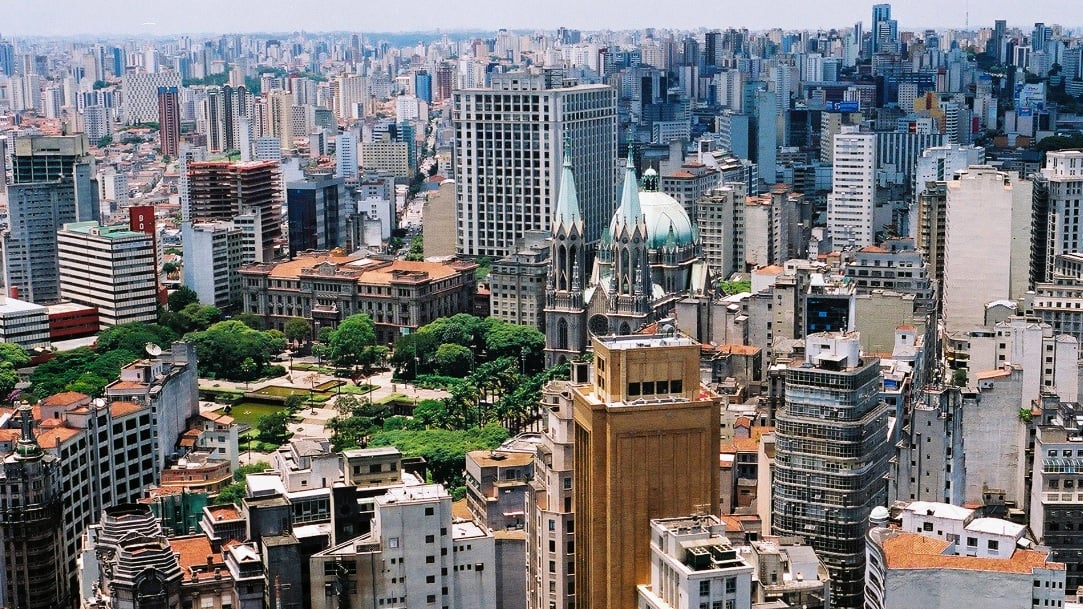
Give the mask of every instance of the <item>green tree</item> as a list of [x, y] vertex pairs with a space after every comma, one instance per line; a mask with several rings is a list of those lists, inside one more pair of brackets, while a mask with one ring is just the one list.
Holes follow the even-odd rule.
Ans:
[[967, 371], [964, 369], [956, 369], [952, 371], [951, 381], [952, 385], [958, 387], [962, 387], [966, 386], [968, 379]]
[[211, 326], [207, 330], [189, 333], [184, 339], [193, 345], [197, 354], [201, 371], [206, 375], [235, 380], [244, 380], [237, 365], [250, 357], [261, 372], [275, 355], [285, 350], [285, 340], [279, 333], [256, 331], [237, 320], [228, 320], [219, 322]]
[[498, 424], [462, 431], [454, 431], [439, 429], [428, 429], [420, 431], [404, 430], [382, 431], [371, 435], [370, 446], [395, 446], [407, 457], [425, 457], [431, 479], [450, 488], [462, 487], [466, 453], [473, 450], [493, 450], [508, 438], [508, 432]]
[[252, 464], [244, 465], [239, 466], [233, 474], [233, 483], [222, 488], [216, 496], [211, 501], [212, 505], [237, 504], [246, 496], [246, 479], [248, 474], [253, 473], [260, 473], [270, 468], [269, 464], [265, 462], [260, 462]]
[[486, 335], [497, 320], [492, 318], [484, 319], [468, 314], [461, 313], [448, 317], [439, 318], [418, 329], [418, 334], [430, 334], [436, 337], [438, 345], [450, 343], [476, 349], [484, 345]]
[[513, 324], [500, 323], [486, 334], [486, 346], [489, 358], [511, 357], [520, 361], [520, 365], [528, 372], [538, 371], [542, 369], [544, 361], [544, 355], [545, 337], [541, 332], [531, 326], [521, 326]]
[[435, 335], [431, 334], [413, 333], [400, 337], [395, 344], [395, 348], [391, 355], [391, 364], [395, 367], [396, 375], [401, 378], [411, 379], [415, 377], [415, 369], [419, 374], [427, 371], [431, 360], [440, 343]]
[[352, 366], [363, 363], [363, 358], [362, 354], [366, 347], [374, 346], [376, 341], [375, 328], [372, 319], [366, 314], [354, 314], [342, 321], [331, 335], [328, 342], [330, 359], [340, 366]]
[[198, 296], [195, 291], [187, 286], [181, 286], [168, 295], [168, 307], [170, 311], [175, 313], [180, 311], [190, 304], [199, 302]]
[[438, 347], [434, 356], [433, 361], [438, 373], [445, 376], [462, 377], [469, 372], [473, 362], [473, 352], [468, 348], [461, 345], [446, 342]]
[[29, 364], [30, 359], [27, 353], [20, 345], [13, 343], [0, 343], [0, 402], [9, 402], [8, 398], [18, 382], [17, 370]]
[[297, 317], [291, 317], [285, 323], [283, 327], [283, 332], [286, 339], [292, 343], [302, 343], [308, 340], [311, 335], [311, 326], [308, 320]]
[[149, 323], [133, 322], [110, 327], [100, 332], [95, 343], [95, 350], [99, 353], [118, 350], [128, 351], [135, 356], [144, 356], [146, 345], [152, 343], [164, 348], [177, 339], [177, 334], [168, 327], [159, 324]]
[[233, 320], [240, 322], [252, 329], [257, 330], [263, 330], [263, 321], [261, 317], [252, 313], [240, 313], [232, 317]]
[[277, 446], [284, 444], [289, 440], [290, 435], [287, 428], [290, 416], [285, 410], [281, 410], [262, 416], [257, 419], [257, 426], [259, 429], [258, 437], [260, 441], [273, 444]]

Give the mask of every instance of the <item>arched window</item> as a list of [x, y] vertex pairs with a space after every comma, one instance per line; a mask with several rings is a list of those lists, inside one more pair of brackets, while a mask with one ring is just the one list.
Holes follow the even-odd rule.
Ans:
[[566, 318], [561, 318], [558, 323], [557, 332], [557, 348], [563, 350], [568, 350], [568, 324]]

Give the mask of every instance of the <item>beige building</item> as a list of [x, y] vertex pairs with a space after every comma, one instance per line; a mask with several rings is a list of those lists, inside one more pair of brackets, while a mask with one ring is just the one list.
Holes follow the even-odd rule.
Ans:
[[157, 270], [154, 237], [143, 232], [132, 231], [125, 225], [101, 226], [96, 222], [66, 223], [57, 235], [61, 297], [82, 305], [97, 307], [99, 320], [102, 328], [133, 322], [154, 322], [157, 318]]
[[699, 513], [717, 513], [719, 492], [718, 462], [719, 432], [719, 406], [717, 396], [699, 385], [699, 343], [679, 335], [629, 335], [593, 339], [594, 373], [591, 383], [570, 386], [574, 408], [575, 432], [574, 446], [575, 462], [584, 465], [576, 468], [573, 481], [576, 517], [575, 566], [577, 581], [575, 605], [577, 609], [615, 609], [637, 605], [636, 586], [651, 581], [650, 520]]
[[254, 264], [241, 268], [243, 303], [243, 311], [261, 316], [266, 327], [280, 329], [290, 317], [311, 319], [317, 332], [320, 327], [336, 327], [341, 320], [358, 313], [368, 314], [374, 320], [378, 344], [386, 344], [397, 339], [403, 328], [415, 330], [439, 317], [472, 312], [475, 289], [475, 263], [463, 260], [451, 260], [447, 262], [424, 262], [348, 256], [336, 250], [301, 254], [292, 260], [275, 263]]
[[1016, 174], [1000, 171], [988, 166], [974, 166], [947, 182], [943, 293], [943, 319], [948, 331], [965, 330], [984, 324], [984, 306], [991, 301], [1021, 297], [1028, 288], [1031, 229], [1031, 182], [1019, 179]]
[[[518, 241], [515, 254], [493, 261], [489, 277], [490, 301], [491, 316], [508, 323], [530, 326], [544, 332], [544, 310], [550, 259], [549, 233], [542, 231], [530, 231]], [[580, 277], [581, 283], [586, 278]]]

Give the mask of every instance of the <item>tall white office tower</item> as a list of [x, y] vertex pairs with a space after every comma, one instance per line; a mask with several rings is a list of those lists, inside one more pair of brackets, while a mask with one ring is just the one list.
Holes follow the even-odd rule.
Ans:
[[558, 70], [539, 74], [517, 73], [493, 75], [491, 88], [462, 89], [454, 92], [455, 160], [458, 253], [471, 256], [505, 257], [514, 253], [516, 240], [531, 230], [549, 231], [553, 207], [559, 190], [565, 140], [573, 157], [579, 201], [585, 225], [585, 238], [588, 243], [598, 242], [616, 207], [617, 145], [616, 89], [606, 85], [576, 85], [563, 82]]
[[350, 179], [358, 179], [358, 159], [357, 140], [355, 136], [352, 132], [345, 132], [336, 135], [336, 177]]
[[874, 244], [874, 211], [875, 199], [876, 136], [870, 133], [862, 134], [857, 126], [841, 126], [841, 132], [834, 136], [833, 149], [832, 191], [828, 196], [828, 230], [835, 249], [850, 247], [858, 248]]

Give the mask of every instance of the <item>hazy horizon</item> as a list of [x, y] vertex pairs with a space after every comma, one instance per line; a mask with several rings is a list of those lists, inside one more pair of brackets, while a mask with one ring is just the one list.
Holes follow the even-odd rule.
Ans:
[[[791, 0], [771, 0], [754, 4], [730, 0], [707, 6], [690, 4], [667, 6], [664, 15], [654, 15], [658, 5], [647, 0], [625, 0], [618, 8], [561, 0], [518, 7], [513, 16], [504, 3], [493, 0], [465, 0], [455, 3], [418, 0], [413, 10], [403, 11], [401, 5], [388, 3], [371, 6], [348, 0], [328, 0], [318, 5], [290, 0], [234, 0], [228, 3], [193, 0], [169, 12], [166, 5], [136, 0], [117, 0], [106, 3], [66, 0], [47, 2], [11, 0], [13, 5], [6, 11], [0, 35], [21, 37], [140, 36], [147, 37], [200, 34], [311, 32], [363, 32], [400, 33], [443, 31], [548, 30], [563, 26], [583, 30], [684, 29], [743, 27], [754, 31], [772, 28], [816, 30], [846, 27], [861, 20], [868, 28], [873, 3], [865, 0], [832, 0], [820, 3]], [[1030, 28], [1036, 20], [1057, 25], [1061, 17], [1079, 19], [1079, 12], [1064, 10], [1064, 0], [1033, 0], [1027, 3], [1004, 0], [947, 3], [930, 0], [893, 3], [892, 14], [901, 29], [961, 29], [969, 21], [969, 28], [991, 27], [995, 19], [1006, 19], [1010, 27]], [[1072, 30], [1079, 24], [1060, 23]], [[103, 4], [113, 10], [99, 10]]]

